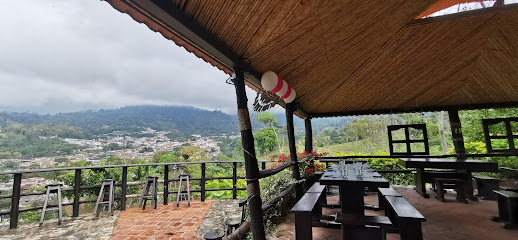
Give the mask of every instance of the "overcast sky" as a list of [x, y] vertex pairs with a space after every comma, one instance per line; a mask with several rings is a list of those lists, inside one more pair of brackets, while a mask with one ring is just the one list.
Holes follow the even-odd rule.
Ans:
[[[70, 112], [90, 109], [113, 108], [129, 105], [185, 105], [213, 110], [218, 109], [233, 115], [236, 111], [235, 94], [233, 86], [225, 83], [228, 75], [200, 59], [134, 20], [127, 15], [119, 12], [105, 2], [92, 0], [0, 0], [0, 110], [37, 112], [42, 113]], [[256, 93], [249, 89], [248, 93], [249, 103], [254, 99]]]

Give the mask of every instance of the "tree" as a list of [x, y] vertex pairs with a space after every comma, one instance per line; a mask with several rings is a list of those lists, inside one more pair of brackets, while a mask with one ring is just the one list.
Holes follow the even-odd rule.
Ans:
[[270, 128], [266, 128], [256, 131], [255, 135], [255, 139], [259, 150], [262, 153], [268, 152], [274, 149], [276, 145], [276, 137], [278, 134], [276, 133], [278, 130], [271, 127]]
[[[270, 113], [266, 112], [262, 112], [257, 115], [255, 119], [263, 124], [265, 128], [271, 128], [276, 130], [273, 132], [278, 145], [280, 154], [282, 154], [283, 150], [283, 145], [281, 145], [277, 128], [282, 128], [282, 127], [277, 121], [277, 120], [276, 116]], [[283, 138], [283, 142], [284, 144], [284, 140]]]

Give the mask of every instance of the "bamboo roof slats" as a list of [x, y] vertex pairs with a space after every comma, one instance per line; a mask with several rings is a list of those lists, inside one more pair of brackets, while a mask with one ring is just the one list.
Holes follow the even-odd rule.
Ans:
[[487, 38], [491, 33], [491, 28], [486, 28], [484, 23], [492, 17], [487, 15], [486, 18], [468, 19], [453, 24], [444, 22], [431, 25], [413, 26], [403, 28], [367, 63], [347, 80], [335, 93], [328, 96], [328, 100], [333, 99], [339, 102], [347, 102], [349, 106], [333, 106], [329, 108], [319, 109], [323, 112], [331, 112], [338, 111], [344, 108], [350, 111], [355, 107], [366, 109], [388, 109], [395, 106], [398, 108], [428, 106], [439, 101], [447, 96], [446, 92], [453, 95], [462, 87], [466, 77], [458, 72], [468, 73], [466, 68], [476, 59], [477, 53], [481, 52]]
[[[518, 9], [518, 4], [493, 7], [439, 17], [415, 19], [434, 4], [447, 4], [463, 1], [435, 0], [409, 1], [405, 0], [376, 1], [360, 0], [343, 1], [339, 0], [259, 0], [162, 0], [178, 8], [172, 11], [165, 11], [159, 0], [153, 0], [149, 3], [142, 0], [107, 0], [114, 8], [126, 13], [208, 62], [230, 74], [237, 60], [250, 63], [252, 70], [248, 86], [258, 91], [257, 78], [266, 71], [274, 71], [291, 85], [297, 92], [298, 107], [309, 115], [321, 116], [336, 116], [351, 113], [372, 113], [425, 109], [438, 109], [456, 106], [499, 106], [518, 105]], [[177, 21], [188, 27], [192, 25], [200, 29], [204, 40], [220, 52], [199, 47], [204, 45], [176, 26], [163, 26], [163, 13], [157, 14], [155, 8], [162, 9], [174, 19], [187, 17], [189, 26], [184, 24], [185, 18]], [[180, 16], [175, 16], [175, 12], [181, 12]]]

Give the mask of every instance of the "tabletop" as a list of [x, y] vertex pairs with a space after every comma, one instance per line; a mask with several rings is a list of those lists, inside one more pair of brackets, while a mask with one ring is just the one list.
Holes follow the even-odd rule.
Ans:
[[480, 160], [466, 159], [467, 160], [447, 159], [441, 159], [419, 158], [399, 158], [399, 164], [407, 168], [426, 168], [449, 169], [464, 169], [474, 171], [485, 171], [489, 172], [498, 171], [498, 165], [497, 163]]
[[363, 164], [363, 176], [359, 177], [351, 165], [347, 167], [348, 172], [347, 176], [343, 176], [339, 169], [338, 165], [333, 165], [324, 171], [324, 173], [320, 179], [320, 183], [324, 185], [337, 185], [341, 186], [353, 184], [357, 185], [372, 186], [388, 186], [388, 181], [385, 179], [378, 173], [370, 168], [367, 164]]

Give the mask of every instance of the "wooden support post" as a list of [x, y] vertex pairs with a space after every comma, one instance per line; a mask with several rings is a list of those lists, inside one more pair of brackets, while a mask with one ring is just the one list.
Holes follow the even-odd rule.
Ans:
[[126, 197], [127, 187], [127, 183], [128, 167], [123, 167], [122, 170], [122, 175], [121, 192], [121, 210], [124, 211], [126, 207], [126, 202], [127, 198]]
[[164, 165], [164, 192], [163, 199], [164, 197], [163, 204], [164, 205], [168, 205], [168, 201], [169, 187], [169, 176], [168, 178], [169, 172], [169, 165]]
[[[458, 160], [462, 161], [467, 158], [463, 139], [461, 123], [460, 120], [458, 110], [448, 110], [449, 117], [452, 134], [452, 138], [454, 145], [455, 150]], [[473, 191], [472, 176], [471, 171], [462, 169], [456, 171], [465, 174], [466, 178], [466, 183], [464, 186], [464, 190], [466, 197], [470, 200], [475, 201], [479, 200], [474, 196]]]
[[22, 174], [18, 173], [14, 175], [13, 187], [11, 200], [10, 219], [10, 229], [12, 229], [17, 228], [19, 215], [19, 204], [21, 189], [21, 184]]
[[458, 114], [458, 110], [448, 110], [452, 135], [452, 139], [454, 144], [454, 146], [456, 153], [458, 159], [466, 159], [466, 155], [461, 126], [460, 119]]
[[80, 190], [81, 180], [81, 169], [76, 169], [75, 172], [74, 189], [74, 193], [73, 212], [73, 217], [78, 217], [79, 213]]
[[250, 218], [253, 226], [251, 227], [254, 239], [261, 240], [266, 240], [262, 214], [262, 201], [260, 196], [259, 179], [259, 171], [254, 144], [254, 139], [247, 104], [247, 98], [245, 89], [244, 74], [239, 68], [235, 70], [236, 77], [234, 80], [234, 84], [236, 92], [238, 112], [237, 112], [242, 141], [242, 147], [244, 151], [244, 155], [247, 184], [247, 193], [249, 201], [249, 206]]
[[313, 137], [312, 132], [311, 117], [310, 119], [309, 117], [305, 119], [305, 150], [308, 154], [309, 153], [313, 150]]
[[[293, 118], [293, 114], [296, 109], [294, 103], [288, 103], [286, 106], [286, 115], [287, 127], [288, 139], [290, 154], [290, 159], [293, 163], [292, 170], [292, 175], [294, 179], [299, 180], [301, 179], [299, 169], [296, 146], [294, 128]], [[298, 182], [296, 188], [296, 193], [297, 199], [301, 198], [303, 194], [303, 190], [301, 185]]]
[[[201, 163], [201, 179], [200, 183], [201, 191], [201, 201], [204, 202], [206, 197], [206, 186], [205, 188], [206, 182], [206, 168], [205, 163]], [[188, 185], [187, 187], [189, 187]]]
[[262, 169], [263, 170], [267, 169], [266, 168], [266, 162], [263, 162], [261, 163]]
[[233, 197], [231, 198], [236, 199], [237, 197], [237, 162], [233, 162], [233, 180], [232, 178], [233, 184], [233, 193], [232, 191]]

